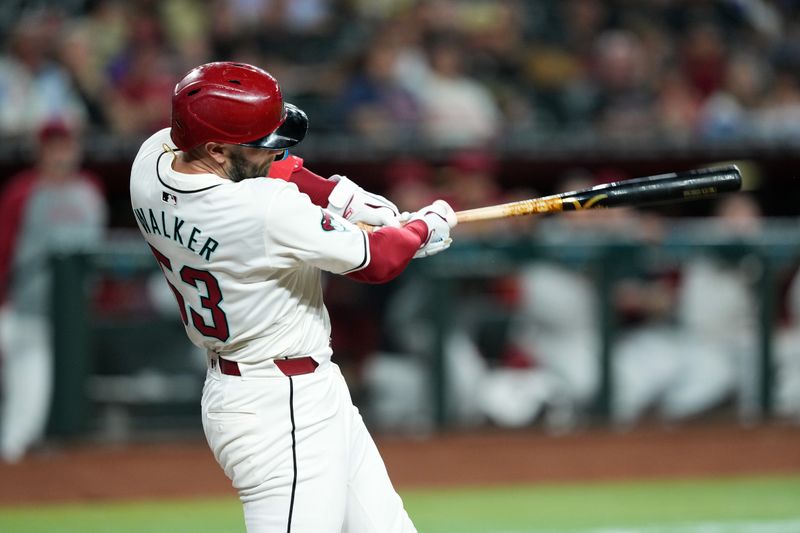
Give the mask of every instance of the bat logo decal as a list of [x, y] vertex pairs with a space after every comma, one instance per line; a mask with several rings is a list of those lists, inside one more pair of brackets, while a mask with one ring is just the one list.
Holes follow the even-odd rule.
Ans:
[[[600, 194], [592, 197], [585, 201], [586, 202], [582, 205], [578, 199], [574, 198], [564, 198], [564, 202], [568, 202], [572, 204], [575, 210], [585, 210], [595, 208], [596, 204], [601, 201], [609, 197], [605, 194]], [[599, 204], [597, 207], [601, 207]]]

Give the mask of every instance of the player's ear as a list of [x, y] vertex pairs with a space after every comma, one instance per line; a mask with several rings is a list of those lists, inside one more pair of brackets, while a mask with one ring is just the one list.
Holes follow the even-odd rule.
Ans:
[[228, 156], [228, 151], [227, 147], [223, 144], [214, 142], [206, 142], [204, 147], [208, 155], [216, 161], [219, 165], [223, 165], [226, 163]]

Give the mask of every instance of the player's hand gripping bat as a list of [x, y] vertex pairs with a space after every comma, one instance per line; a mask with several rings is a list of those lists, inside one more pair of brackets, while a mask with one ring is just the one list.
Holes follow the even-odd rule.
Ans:
[[738, 191], [741, 187], [741, 173], [735, 165], [724, 166], [671, 173], [612, 182], [580, 190], [456, 212], [458, 223], [506, 218], [513, 216], [627, 206], [636, 206], [692, 200], [713, 197], [725, 192]]

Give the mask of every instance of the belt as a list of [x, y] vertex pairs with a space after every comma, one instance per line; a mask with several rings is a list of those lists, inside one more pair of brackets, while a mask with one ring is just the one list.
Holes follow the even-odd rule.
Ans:
[[[274, 359], [275, 365], [287, 376], [293, 376], [313, 373], [319, 365], [313, 358], [307, 356], [298, 358], [284, 359]], [[218, 357], [218, 362], [221, 374], [236, 376], [241, 376], [241, 372], [237, 362]]]

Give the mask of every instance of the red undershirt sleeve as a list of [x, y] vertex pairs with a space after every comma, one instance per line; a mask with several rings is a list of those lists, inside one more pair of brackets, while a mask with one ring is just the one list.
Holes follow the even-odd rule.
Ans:
[[368, 234], [368, 242], [371, 261], [365, 268], [346, 275], [357, 281], [367, 283], [385, 283], [399, 275], [406, 267], [427, 236], [428, 228], [423, 220], [417, 220], [399, 228], [387, 227]]
[[289, 181], [296, 184], [300, 192], [307, 194], [315, 205], [325, 208], [329, 205], [328, 199], [337, 183], [326, 179], [312, 172], [305, 168], [301, 168], [293, 172]]
[[303, 159], [296, 156], [290, 156], [283, 160], [275, 162], [271, 165], [268, 177], [278, 179], [282, 179], [295, 184], [301, 192], [307, 194], [315, 205], [325, 208], [329, 203], [328, 199], [337, 183], [326, 179], [314, 173], [303, 166]]
[[[357, 281], [368, 283], [382, 283], [387, 282], [399, 275], [406, 267], [427, 236], [428, 228], [424, 221], [418, 220], [399, 228], [386, 228], [367, 234], [368, 240], [370, 263], [365, 267], [346, 276]], [[336, 184], [304, 168], [302, 158], [290, 156], [284, 160], [273, 163], [269, 173], [269, 177], [286, 180], [297, 185], [299, 191], [306, 194], [315, 205], [325, 208], [329, 203], [328, 199]]]

